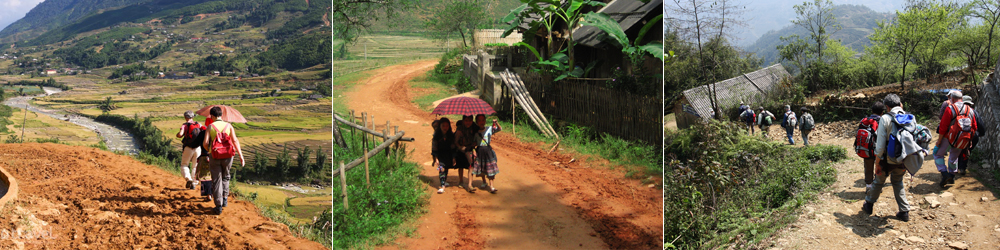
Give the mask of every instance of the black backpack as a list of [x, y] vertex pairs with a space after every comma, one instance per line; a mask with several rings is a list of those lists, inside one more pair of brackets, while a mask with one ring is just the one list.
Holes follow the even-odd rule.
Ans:
[[194, 123], [184, 123], [185, 133], [184, 137], [182, 139], [182, 144], [186, 147], [193, 148], [197, 148], [201, 146], [204, 139], [204, 126], [196, 122]]

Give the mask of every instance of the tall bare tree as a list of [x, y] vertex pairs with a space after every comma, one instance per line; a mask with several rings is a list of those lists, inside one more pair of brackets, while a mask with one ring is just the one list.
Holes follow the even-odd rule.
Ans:
[[[997, 24], [1000, 23], [1000, 0], [975, 0], [972, 2], [973, 6], [973, 10], [972, 15], [981, 19], [988, 28], [986, 54], [987, 56], [986, 63], [992, 63], [992, 42], [994, 39], [994, 34], [997, 28]], [[971, 64], [970, 67], [974, 67]]]
[[[815, 49], [808, 49], [815, 54], [812, 62], [824, 62], [823, 47], [830, 36], [840, 30], [841, 27], [833, 14], [833, 3], [829, 0], [814, 0], [811, 2], [803, 2], [803, 4], [793, 6], [797, 15], [797, 19], [792, 21], [794, 24], [803, 28], [809, 32], [809, 40], [814, 43]], [[813, 73], [810, 77], [811, 84], [818, 84], [818, 74]], [[807, 64], [803, 66], [809, 67]]]
[[722, 41], [733, 36], [733, 32], [736, 28], [746, 26], [746, 21], [741, 17], [746, 11], [745, 6], [735, 4], [733, 0], [719, 0], [715, 1], [699, 0], [674, 0], [674, 5], [670, 10], [673, 14], [671, 20], [679, 35], [685, 40], [692, 42], [697, 49], [699, 66], [702, 78], [707, 80], [710, 103], [715, 114], [714, 120], [722, 117], [717, 96], [717, 91], [714, 84], [718, 79], [711, 68], [726, 63], [718, 61], [718, 57], [713, 55], [715, 50], [711, 49], [706, 50], [705, 44], [710, 40]]

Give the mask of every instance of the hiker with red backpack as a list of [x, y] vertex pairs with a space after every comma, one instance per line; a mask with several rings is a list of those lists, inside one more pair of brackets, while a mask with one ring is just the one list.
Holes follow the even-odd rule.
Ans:
[[241, 167], [245, 165], [244, 155], [241, 150], [240, 144], [233, 127], [230, 123], [221, 120], [222, 110], [220, 107], [212, 107], [209, 112], [213, 122], [208, 128], [208, 133], [203, 142], [202, 146], [209, 149], [210, 156], [209, 165], [212, 178], [212, 198], [216, 207], [212, 210], [217, 214], [221, 214], [228, 202], [229, 184], [231, 176], [230, 171], [235, 154], [239, 154], [240, 165]]
[[[959, 156], [963, 150], [970, 148], [973, 135], [977, 129], [977, 124], [974, 118], [974, 112], [971, 106], [964, 105], [961, 92], [957, 91], [953, 91], [949, 93], [951, 103], [942, 114], [938, 129], [939, 138], [934, 149], [934, 156], [935, 164], [942, 177], [941, 178], [940, 187], [945, 188], [946, 185], [953, 184], [955, 175], [958, 171], [957, 165]], [[948, 161], [946, 163], [944, 158], [947, 153]]]
[[979, 116], [979, 113], [974, 110], [974, 103], [970, 96], [963, 96], [963, 103], [973, 109], [972, 111], [973, 115], [972, 116], [974, 120], [977, 125], [977, 129], [973, 135], [970, 147], [962, 151], [958, 161], [958, 173], [961, 175], [965, 175], [966, 173], [968, 161], [968, 156], [971, 152], [971, 150], [974, 150], [978, 143], [981, 135], [984, 135], [986, 126], [979, 124], [981, 120]]
[[868, 214], [872, 214], [874, 204], [878, 199], [885, 184], [887, 177], [891, 181], [897, 206], [899, 211], [896, 215], [897, 219], [905, 222], [910, 220], [908, 214], [910, 207], [906, 197], [906, 191], [904, 187], [903, 178], [907, 171], [907, 169], [902, 162], [898, 162], [896, 157], [889, 157], [890, 153], [889, 146], [896, 143], [890, 143], [890, 136], [894, 137], [900, 133], [896, 119], [897, 115], [904, 117], [912, 122], [913, 116], [908, 114], [904, 111], [899, 97], [894, 94], [888, 94], [882, 101], [886, 108], [890, 108], [890, 112], [884, 114], [879, 118], [879, 122], [876, 130], [876, 141], [874, 145], [875, 161], [875, 168], [872, 188], [866, 191], [866, 196], [862, 208], [862, 212]]
[[198, 159], [201, 154], [201, 145], [203, 133], [206, 127], [193, 120], [195, 113], [189, 110], [183, 113], [185, 121], [176, 136], [178, 138], [182, 138], [182, 148], [183, 146], [181, 162], [182, 173], [186, 181], [185, 187], [189, 189], [194, 189], [197, 182], [192, 176], [192, 169], [197, 170], [198, 164]]
[[874, 150], [877, 137], [876, 133], [881, 117], [884, 113], [885, 109], [885, 105], [880, 101], [876, 101], [871, 108], [872, 114], [862, 119], [859, 123], [854, 144], [856, 153], [860, 157], [864, 159], [864, 179], [866, 187], [866, 192], [872, 188], [876, 158]]

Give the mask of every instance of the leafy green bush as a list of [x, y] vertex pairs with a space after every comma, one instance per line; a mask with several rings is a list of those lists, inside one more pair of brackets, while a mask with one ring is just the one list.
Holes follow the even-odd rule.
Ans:
[[[343, 205], [342, 189], [339, 184], [333, 185], [334, 203], [332, 210], [333, 249], [348, 249], [365, 248], [390, 242], [399, 234], [411, 229], [405, 228], [402, 224], [419, 216], [423, 211], [427, 197], [424, 186], [419, 177], [420, 167], [415, 163], [403, 161], [407, 156], [408, 151], [404, 145], [400, 150], [393, 150], [389, 157], [384, 157], [381, 153], [369, 159], [370, 186], [366, 185], [363, 165], [346, 172], [346, 179], [349, 204], [349, 209], [345, 209]], [[362, 137], [348, 134], [343, 135], [348, 144], [350, 151], [335, 146], [332, 155], [335, 172], [341, 163], [347, 163], [361, 157]]]
[[836, 180], [836, 172], [829, 164], [846, 158], [847, 151], [839, 146], [819, 145], [803, 148], [791, 147], [757, 137], [749, 136], [734, 123], [713, 122], [674, 132], [666, 131], [665, 140], [666, 164], [668, 168], [664, 174], [664, 220], [670, 222], [664, 225], [665, 246], [686, 249], [711, 249], [729, 246], [741, 248], [765, 238], [786, 224], [795, 220], [794, 212], [818, 191], [823, 189]]

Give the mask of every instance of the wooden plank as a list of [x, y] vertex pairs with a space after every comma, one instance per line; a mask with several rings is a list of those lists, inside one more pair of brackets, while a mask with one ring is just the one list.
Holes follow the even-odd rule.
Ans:
[[[386, 141], [380, 145], [379, 145], [370, 151], [363, 155], [369, 158], [374, 156], [391, 145], [402, 137], [405, 133], [405, 131], [401, 131], [395, 135], [391, 137]], [[349, 170], [357, 166], [362, 164], [364, 160], [363, 157], [354, 160], [346, 165], [345, 171]], [[336, 177], [340, 173], [334, 172], [332, 177]]]

